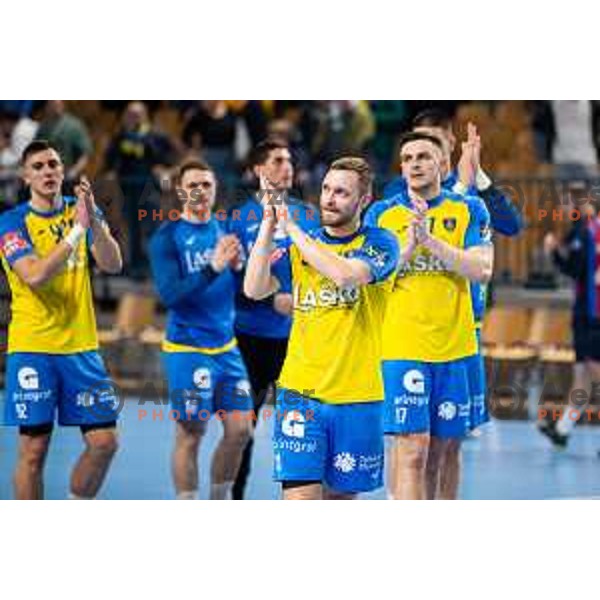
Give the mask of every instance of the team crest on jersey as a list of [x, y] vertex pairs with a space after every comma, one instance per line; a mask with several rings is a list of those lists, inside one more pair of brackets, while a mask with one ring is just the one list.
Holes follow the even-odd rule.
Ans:
[[446, 230], [450, 232], [456, 231], [455, 230], [457, 226], [457, 219], [453, 217], [449, 218], [447, 218], [443, 219], [443, 225]]
[[19, 232], [7, 232], [0, 240], [0, 251], [4, 254], [6, 258], [9, 258], [17, 252], [27, 247], [27, 241], [23, 238]]

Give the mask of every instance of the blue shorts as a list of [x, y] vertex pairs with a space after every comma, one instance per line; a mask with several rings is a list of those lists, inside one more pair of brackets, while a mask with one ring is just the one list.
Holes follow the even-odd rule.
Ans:
[[14, 426], [33, 426], [54, 423], [57, 411], [59, 425], [87, 425], [108, 423], [116, 420], [123, 405], [123, 400], [116, 392], [115, 387], [108, 375], [101, 357], [96, 350], [78, 353], [61, 355], [55, 354], [16, 352], [7, 355], [6, 394], [4, 424]]
[[247, 373], [238, 348], [223, 353], [212, 355], [195, 352], [163, 352], [162, 355], [167, 377], [169, 396], [172, 409], [177, 413], [174, 418], [178, 420], [207, 421], [218, 411], [232, 412], [237, 410], [246, 412], [254, 408]]
[[[471, 405], [471, 428], [474, 429], [490, 421], [490, 418], [486, 395], [487, 388], [484, 357], [481, 352], [476, 355], [467, 358], [467, 364]], [[480, 332], [478, 329], [477, 333], [479, 347], [480, 349]]]
[[279, 481], [321, 481], [330, 489], [345, 493], [356, 493], [372, 491], [383, 485], [384, 440], [383, 435], [383, 402], [375, 402], [344, 404], [326, 404], [314, 399], [291, 394], [287, 389], [278, 389], [273, 439], [274, 455], [274, 480]]
[[385, 391], [384, 426], [386, 434], [402, 435], [420, 433], [427, 433], [438, 438], [462, 438], [471, 430], [471, 408], [468, 369], [472, 356], [462, 359], [441, 363], [403, 360], [382, 362], [382, 368]]

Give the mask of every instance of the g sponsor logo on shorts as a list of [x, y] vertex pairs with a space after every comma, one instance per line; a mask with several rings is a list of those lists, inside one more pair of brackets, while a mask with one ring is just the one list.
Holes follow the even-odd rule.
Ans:
[[403, 384], [406, 390], [411, 393], [416, 394], [425, 394], [425, 378], [422, 372], [417, 369], [411, 369], [405, 373], [403, 380]]
[[282, 420], [281, 428], [283, 433], [287, 436], [300, 439], [304, 438], [305, 432], [305, 424], [306, 420], [302, 414], [298, 411], [292, 411], [287, 413]]
[[21, 388], [27, 390], [38, 390], [40, 386], [39, 383], [39, 375], [36, 369], [32, 367], [22, 367], [18, 372], [18, 381]]

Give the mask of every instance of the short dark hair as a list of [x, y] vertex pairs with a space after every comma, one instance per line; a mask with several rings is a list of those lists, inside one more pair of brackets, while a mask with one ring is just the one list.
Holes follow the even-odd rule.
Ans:
[[415, 116], [412, 122], [412, 128], [423, 127], [432, 127], [449, 128], [452, 124], [452, 117], [447, 113], [439, 109], [431, 108], [422, 111]]
[[181, 183], [183, 177], [187, 171], [195, 170], [204, 171], [208, 171], [215, 175], [214, 169], [206, 162], [202, 160], [194, 159], [196, 160], [189, 160], [181, 164], [177, 169], [175, 179], [177, 183]]
[[416, 132], [411, 131], [404, 134], [400, 137], [398, 147], [398, 153], [400, 153], [405, 145], [411, 142], [418, 141], [428, 141], [432, 143], [436, 146], [443, 151], [443, 145], [441, 140], [437, 137], [426, 133]]
[[374, 173], [369, 163], [363, 157], [350, 156], [342, 157], [336, 160], [329, 166], [328, 171], [351, 171], [357, 174], [359, 181], [361, 196], [372, 194], [372, 190], [374, 178]]
[[249, 165], [253, 167], [264, 164], [268, 159], [271, 152], [277, 149], [285, 149], [289, 150], [289, 145], [286, 141], [279, 137], [269, 137], [256, 145], [251, 152], [249, 158]]
[[48, 150], [53, 150], [58, 153], [58, 151], [49, 141], [41, 139], [37, 139], [39, 140], [34, 140], [27, 145], [23, 151], [21, 157], [21, 164], [24, 164], [31, 155]]

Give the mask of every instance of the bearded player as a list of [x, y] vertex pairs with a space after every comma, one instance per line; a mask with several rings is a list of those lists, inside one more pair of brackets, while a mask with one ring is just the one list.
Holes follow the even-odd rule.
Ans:
[[[282, 483], [284, 499], [354, 498], [357, 493], [370, 491], [382, 485], [383, 457], [382, 403], [383, 389], [379, 368], [381, 328], [392, 275], [397, 268], [398, 246], [392, 234], [381, 229], [362, 227], [360, 219], [362, 210], [370, 200], [373, 175], [368, 163], [361, 158], [347, 157], [333, 162], [323, 180], [320, 202], [322, 227], [305, 234], [292, 219], [272, 206], [264, 207], [268, 217], [263, 220], [246, 268], [244, 290], [247, 296], [258, 300], [284, 289], [290, 280], [293, 293], [293, 318], [288, 351], [278, 383], [277, 406], [274, 439], [275, 479]], [[282, 224], [288, 236], [274, 249], [276, 221]]]

